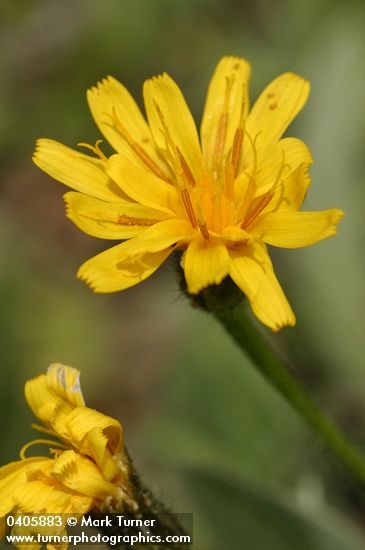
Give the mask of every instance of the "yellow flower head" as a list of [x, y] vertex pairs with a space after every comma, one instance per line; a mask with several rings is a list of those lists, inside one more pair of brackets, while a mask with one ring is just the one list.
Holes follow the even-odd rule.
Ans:
[[[21, 460], [9, 464], [0, 468], [0, 519], [10, 512], [26, 514], [77, 514], [82, 515], [92, 510], [122, 508], [124, 503], [133, 506], [133, 500], [128, 480], [129, 472], [128, 463], [122, 447], [122, 427], [118, 421], [85, 406], [79, 383], [79, 370], [59, 364], [52, 364], [46, 373], [28, 381], [25, 386], [25, 396], [30, 407], [42, 424], [32, 426], [37, 430], [56, 439], [38, 439], [24, 446], [20, 453]], [[41, 456], [25, 457], [25, 450], [37, 443], [49, 444], [51, 456], [47, 457]], [[0, 541], [4, 535], [4, 523], [0, 529]]]
[[196, 294], [209, 285], [219, 284], [228, 274], [247, 297], [256, 316], [274, 330], [295, 323], [295, 317], [277, 280], [267, 250], [267, 244], [290, 248], [307, 246], [334, 234], [343, 212], [337, 209], [314, 212], [299, 212], [310, 182], [308, 167], [312, 161], [311, 154], [303, 142], [295, 138], [282, 138], [283, 133], [305, 104], [309, 91], [309, 83], [294, 73], [284, 73], [267, 86], [250, 111], [248, 95], [250, 64], [242, 58], [224, 57], [217, 66], [209, 87], [199, 136], [194, 122], [180, 89], [167, 74], [146, 80], [143, 91], [148, 123], [126, 88], [110, 76], [87, 93], [90, 109], [98, 127], [117, 153], [107, 158], [100, 148], [100, 140], [94, 146], [79, 144], [92, 150], [95, 156], [86, 155], [48, 139], [38, 140], [34, 161], [44, 171], [77, 191], [66, 193], [67, 216], [83, 231], [98, 238], [124, 241], [84, 263], [77, 274], [97, 292], [111, 292], [126, 289], [149, 277], [175, 249], [184, 250], [182, 263], [189, 293]]

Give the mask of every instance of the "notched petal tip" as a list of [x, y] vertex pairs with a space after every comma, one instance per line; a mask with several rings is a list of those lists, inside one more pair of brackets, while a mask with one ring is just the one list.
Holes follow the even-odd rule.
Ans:
[[285, 317], [273, 316], [271, 315], [265, 319], [265, 320], [259, 317], [261, 321], [275, 333], [277, 333], [283, 329], [287, 327], [291, 327], [292, 328], [296, 325], [297, 321], [294, 313], [289, 303], [288, 302], [288, 307], [286, 312], [287, 316]]
[[297, 321], [295, 316], [292, 312], [292, 316], [287, 318], [288, 319], [284, 320], [279, 324], [268, 325], [271, 330], [275, 333], [277, 333], [284, 328], [288, 327], [292, 327], [296, 326]]
[[307, 101], [310, 91], [310, 84], [309, 80], [298, 74], [294, 72], [285, 72], [272, 82], [283, 82], [284, 87], [291, 88], [294, 95], [295, 92], [298, 96], [298, 101], [302, 102], [302, 108]]
[[65, 205], [66, 212], [69, 207], [71, 203], [72, 199], [72, 196], [76, 193], [71, 191], [70, 191], [65, 193], [64, 193], [62, 197], [64, 201]]
[[304, 77], [296, 73], [292, 72], [288, 73], [292, 78], [297, 80], [298, 84], [301, 84], [302, 88], [303, 100], [302, 98], [303, 103], [303, 107], [305, 105], [308, 99], [310, 92], [311, 88], [310, 81]]
[[339, 223], [342, 219], [345, 215], [346, 217], [346, 212], [341, 209], [334, 209], [334, 215], [335, 223]]
[[106, 75], [108, 76], [104, 77], [89, 88], [87, 90], [87, 94], [90, 93], [97, 93], [101, 91], [103, 91], [104, 86], [109, 86], [115, 84], [119, 84], [119, 81], [112, 76], [110, 75]]
[[341, 221], [345, 216], [346, 212], [340, 209], [332, 209], [332, 233], [329, 234], [329, 236], [332, 236], [338, 233], [338, 226]]
[[301, 82], [306, 85], [310, 86], [310, 81], [301, 75], [293, 71], [287, 71], [278, 76], [277, 79], [281, 79], [285, 80], [285, 78], [288, 82], [292, 79], [296, 79], [299, 82]]
[[101, 285], [97, 283], [97, 275], [90, 274], [89, 267], [84, 264], [88, 264], [86, 261], [78, 270], [76, 274], [77, 279], [88, 286], [93, 293], [98, 294], [106, 294], [110, 293], [115, 292], [115, 289], [109, 290], [104, 289]]
[[35, 143], [34, 151], [32, 155], [32, 159], [34, 163], [38, 165], [39, 163], [39, 159], [40, 157], [44, 152], [47, 153], [47, 149], [49, 150], [52, 146], [53, 140], [52, 140], [48, 138], [38, 138]]
[[251, 68], [251, 64], [250, 63], [246, 58], [234, 55], [227, 55], [222, 57], [218, 63], [218, 65], [222, 63], [238, 63], [237, 67], [233, 67], [231, 68], [236, 69], [238, 70], [242, 64], [243, 64]]
[[260, 222], [259, 226], [262, 233], [262, 240], [268, 244], [284, 248], [300, 248], [312, 245], [336, 234], [338, 224], [344, 215], [343, 211], [339, 209], [330, 209], [318, 211], [293, 211], [280, 209], [276, 212], [267, 214]]
[[85, 266], [81, 266], [78, 270], [76, 274], [77, 279], [78, 279], [84, 283], [88, 286], [95, 292], [96, 292], [92, 279], [88, 276], [84, 267]]
[[146, 79], [143, 83], [142, 89], [144, 93], [148, 93], [154, 85], [162, 85], [170, 83], [172, 80], [168, 73], [164, 72], [163, 73], [151, 76], [151, 77]]

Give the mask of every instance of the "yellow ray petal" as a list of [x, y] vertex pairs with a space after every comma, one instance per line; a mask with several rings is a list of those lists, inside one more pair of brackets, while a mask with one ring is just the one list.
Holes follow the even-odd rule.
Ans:
[[[214, 156], [215, 147], [217, 132], [221, 117], [226, 107], [228, 114], [226, 130], [225, 144], [223, 153], [226, 154], [232, 146], [235, 133], [240, 123], [240, 119], [242, 103], [243, 101], [246, 114], [248, 110], [248, 87], [251, 71], [250, 64], [245, 60], [241, 58], [228, 56], [221, 59], [216, 68], [210, 83], [208, 90], [201, 127], [201, 137], [203, 156], [206, 163], [210, 166]], [[227, 85], [231, 85], [227, 104], [225, 107], [225, 100]], [[229, 84], [230, 79], [233, 81]]]
[[[313, 161], [311, 154], [307, 146], [300, 139], [292, 138], [285, 138], [276, 142], [265, 151], [263, 155], [259, 160], [259, 168], [255, 178], [255, 182], [257, 189], [256, 196], [266, 192], [271, 188], [282, 165], [284, 162], [285, 166], [281, 179], [285, 179], [302, 164], [310, 165]], [[250, 173], [250, 167], [248, 167], [247, 172]]]
[[[159, 222], [148, 228], [140, 235], [126, 243], [123, 249], [123, 257], [128, 258], [134, 256], [147, 253], [154, 253], [172, 246], [173, 245], [178, 242], [190, 240], [193, 235], [194, 231], [190, 223], [183, 219], [167, 219]], [[122, 257], [121, 262], [124, 262]]]
[[[52, 467], [54, 459], [52, 458], [39, 457], [39, 460], [29, 463], [27, 471], [27, 477], [28, 481], [43, 480], [43, 481], [49, 479], [49, 473]], [[30, 460], [29, 458], [24, 460]]]
[[113, 109], [124, 126], [132, 137], [147, 153], [151, 157], [157, 162], [159, 161], [154, 145], [149, 127], [139, 108], [129, 92], [119, 81], [109, 76], [87, 92], [87, 97], [90, 109], [94, 119], [100, 130], [116, 151], [128, 152], [128, 147], [125, 140], [112, 122]]
[[131, 199], [146, 206], [171, 215], [176, 210], [179, 203], [178, 195], [176, 189], [171, 185], [162, 180], [142, 167], [136, 164], [123, 154], [117, 154], [110, 157], [106, 170], [109, 175]]
[[117, 487], [105, 479], [100, 472], [95, 464], [91, 460], [79, 455], [72, 450], [69, 450], [62, 453], [55, 461], [51, 472], [52, 476], [69, 489], [76, 492], [99, 500], [103, 500], [109, 496], [116, 496], [117, 492]]
[[81, 391], [79, 380], [79, 370], [57, 363], [50, 366], [46, 375], [40, 375], [26, 382], [25, 387], [25, 396], [28, 403], [34, 414], [47, 425], [51, 425], [52, 419], [57, 410], [62, 407], [62, 414], [67, 414], [76, 406], [84, 405], [84, 400]]
[[105, 431], [97, 425], [91, 429], [86, 435], [83, 440], [81, 449], [83, 453], [93, 458], [105, 478], [109, 481], [113, 480], [121, 473], [116, 463], [113, 458], [114, 453], [111, 453], [108, 447], [108, 438]]
[[263, 200], [265, 203], [257, 216], [253, 216], [252, 220], [245, 226], [250, 228], [251, 233], [263, 217], [269, 213], [286, 210], [294, 211], [299, 209], [305, 200], [308, 188], [311, 182], [310, 176], [308, 172], [308, 165], [303, 163], [292, 172], [282, 179], [281, 178], [267, 187], [261, 189], [266, 189], [265, 192], [259, 193], [253, 189], [251, 195], [249, 194], [251, 182], [242, 172], [235, 182], [236, 222], [240, 223], [242, 219], [252, 207], [252, 204], [258, 203]]
[[73, 446], [95, 458], [95, 453], [92, 448], [88, 448], [87, 444], [85, 439], [89, 432], [95, 428], [100, 428], [106, 437], [106, 443], [111, 452], [115, 453], [120, 449], [122, 437], [122, 428], [119, 422], [115, 419], [90, 408], [84, 406], [82, 407], [77, 407], [70, 412], [67, 416], [63, 415], [59, 417], [55, 416], [53, 424], [56, 431], [71, 442]]
[[[196, 180], [200, 179], [202, 171], [202, 160], [198, 135], [194, 120], [186, 103], [182, 93], [176, 83], [165, 73], [162, 75], [148, 80], [144, 83], [143, 92], [145, 105], [150, 128], [157, 146], [162, 149], [166, 149], [165, 129], [163, 126], [165, 125], [173, 142], [180, 150]], [[161, 115], [163, 118], [163, 124], [161, 120]]]
[[[284, 73], [269, 84], [262, 93], [254, 105], [247, 119], [246, 126], [246, 130], [249, 136], [253, 139], [258, 135], [256, 145], [259, 155], [263, 153], [271, 144], [279, 139], [292, 121], [302, 109], [306, 102], [309, 94], [309, 82], [294, 73]], [[252, 153], [252, 148], [245, 147], [245, 166], [251, 164], [253, 156]]]
[[13, 494], [15, 490], [26, 482], [30, 464], [37, 464], [37, 466], [42, 467], [52, 462], [52, 459], [49, 459], [41, 457], [32, 457], [30, 458], [10, 463], [0, 468], [0, 517], [10, 512], [14, 508], [15, 504], [13, 498]]
[[147, 253], [142, 256], [121, 261], [123, 258], [123, 247], [128, 243], [123, 243], [103, 252], [85, 262], [79, 269], [77, 274], [78, 278], [87, 283], [95, 292], [102, 293], [106, 293], [124, 290], [137, 284], [151, 276], [173, 251], [172, 247], [155, 253]]
[[295, 316], [275, 275], [271, 261], [265, 248], [262, 245], [256, 244], [255, 245], [236, 248], [229, 251], [231, 259], [230, 271], [230, 275], [235, 283], [241, 288], [249, 300], [253, 311], [260, 321], [269, 327], [275, 332], [284, 326], [293, 326], [295, 323]]
[[116, 201], [124, 195], [120, 189], [109, 177], [105, 171], [105, 163], [101, 160], [74, 150], [58, 142], [48, 139], [39, 139], [36, 144], [36, 148], [33, 158], [34, 163], [53, 178], [76, 190], [106, 201]]
[[86, 282], [97, 292], [109, 292], [130, 287], [150, 276], [168, 256], [173, 250], [172, 245], [180, 241], [191, 238], [193, 230], [190, 224], [186, 220], [171, 219], [159, 222], [147, 229], [139, 236], [113, 248], [105, 251], [89, 260], [79, 269], [78, 277]]
[[260, 239], [272, 245], [287, 248], [296, 248], [308, 246], [331, 236], [335, 234], [337, 225], [344, 215], [344, 212], [338, 209], [328, 209], [328, 210], [313, 212], [302, 212], [280, 211], [270, 214], [263, 215], [258, 219], [254, 227], [249, 230], [260, 235]]
[[80, 382], [80, 370], [59, 363], [53, 363], [48, 367], [46, 377], [47, 375], [47, 387], [51, 390], [60, 398], [71, 405], [78, 406], [84, 406], [85, 402], [81, 391]]
[[267, 207], [262, 211], [262, 217], [268, 213], [279, 211], [295, 211], [299, 210], [305, 200], [308, 188], [311, 182], [310, 176], [308, 172], [308, 167], [306, 164], [302, 164], [277, 186], [275, 190], [274, 195]]
[[216, 234], [213, 232], [211, 232], [211, 235], [215, 236], [221, 239], [225, 243], [233, 243], [242, 242], [247, 243], [252, 240], [252, 236], [247, 232], [240, 228], [236, 226], [227, 226], [220, 234]]
[[[14, 501], [23, 513], [32, 513], [36, 514], [41, 513], [55, 514], [60, 513], [76, 513], [85, 514], [90, 510], [93, 504], [93, 499], [91, 495], [82, 494], [80, 490], [75, 490], [68, 488], [56, 480], [56, 476], [54, 476], [53, 481], [42, 481], [38, 480], [30, 481], [16, 489], [14, 493]], [[56, 461], [53, 461], [54, 468]], [[66, 451], [65, 453], [74, 451]], [[77, 495], [77, 499], [73, 498]]]
[[[25, 395], [27, 403], [33, 412], [42, 422], [48, 426], [50, 425], [50, 421], [58, 405], [60, 398], [48, 387], [46, 375], [41, 375], [26, 382], [25, 387]], [[65, 404], [69, 411], [73, 408], [69, 405]]]
[[226, 247], [218, 239], [211, 239], [208, 241], [199, 235], [192, 240], [183, 258], [183, 266], [188, 288], [188, 292], [195, 294], [210, 285], [215, 284], [219, 284], [228, 273], [229, 269], [229, 258]]
[[148, 227], [167, 215], [131, 201], [121, 201], [117, 203], [106, 202], [80, 193], [72, 192], [64, 194], [64, 198], [66, 205], [66, 215], [70, 219], [83, 231], [88, 234], [103, 239], [112, 239], [121, 240], [130, 238], [138, 235]]

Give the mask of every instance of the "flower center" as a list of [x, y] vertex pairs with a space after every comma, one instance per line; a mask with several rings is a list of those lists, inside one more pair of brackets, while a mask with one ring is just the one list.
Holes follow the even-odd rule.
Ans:
[[[235, 74], [226, 77], [222, 110], [217, 120], [213, 141], [212, 154], [203, 168], [201, 179], [197, 180], [181, 149], [174, 141], [161, 108], [155, 98], [153, 103], [160, 122], [160, 130], [164, 139], [164, 147], [157, 148], [158, 159], [157, 163], [132, 136], [123, 124], [114, 107], [110, 116], [112, 126], [118, 132], [131, 150], [151, 172], [164, 181], [175, 186], [180, 196], [182, 207], [193, 228], [199, 230], [204, 239], [209, 240], [211, 232], [221, 233], [225, 228], [235, 226], [242, 229], [247, 229], [269, 204], [273, 198], [275, 189], [279, 183], [285, 164], [283, 159], [276, 179], [270, 190], [257, 198], [256, 180], [258, 161], [256, 142], [260, 133], [253, 138], [245, 132], [246, 93], [244, 85], [242, 90], [240, 112], [237, 126], [234, 132], [231, 144], [226, 141], [229, 129], [232, 92], [235, 80]], [[236, 197], [236, 180], [242, 169], [243, 150], [246, 142], [252, 148], [252, 160], [250, 172], [244, 192]], [[121, 215], [117, 223], [132, 225], [153, 225], [157, 220], [141, 219], [132, 219]], [[80, 144], [94, 151], [102, 160], [106, 160], [105, 155], [101, 152], [98, 141], [94, 146]]]

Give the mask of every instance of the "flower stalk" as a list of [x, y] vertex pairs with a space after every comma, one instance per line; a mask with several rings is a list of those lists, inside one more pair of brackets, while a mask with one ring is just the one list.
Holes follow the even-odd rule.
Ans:
[[245, 306], [236, 286], [227, 278], [221, 285], [209, 287], [196, 296], [187, 294], [195, 305], [212, 314], [223, 326], [239, 347], [252, 361], [254, 366], [279, 392], [303, 419], [316, 435], [358, 481], [365, 487], [365, 454], [358, 446], [348, 439], [344, 433], [312, 399], [285, 362], [277, 355], [263, 336], [255, 327], [247, 315]]

